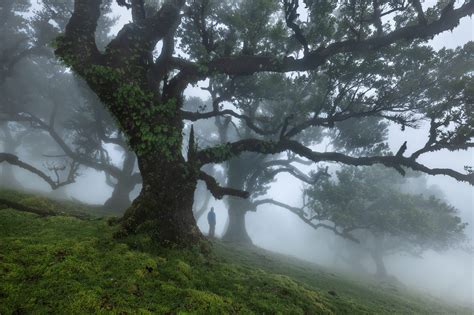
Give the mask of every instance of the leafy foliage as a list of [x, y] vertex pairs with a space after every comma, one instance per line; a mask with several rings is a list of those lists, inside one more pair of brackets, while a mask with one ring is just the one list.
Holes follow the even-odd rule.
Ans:
[[337, 172], [337, 180], [326, 179], [306, 190], [307, 206], [311, 211], [310, 216], [314, 216], [318, 219], [332, 222], [340, 229], [357, 234], [365, 231], [371, 233], [372, 237], [383, 242], [381, 246], [387, 253], [401, 251], [406, 251], [410, 253], [419, 254], [428, 249], [439, 250], [445, 250], [458, 245], [465, 240], [464, 230], [466, 226], [457, 215], [457, 210], [443, 201], [430, 194], [428, 189], [424, 195], [414, 195], [403, 191], [403, 185], [409, 180], [395, 172], [378, 167], [366, 168], [345, 167]]

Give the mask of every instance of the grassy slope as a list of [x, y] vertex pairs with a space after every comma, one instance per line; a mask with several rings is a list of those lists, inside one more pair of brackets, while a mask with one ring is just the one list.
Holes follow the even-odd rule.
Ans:
[[[429, 314], [438, 313], [451, 314], [470, 313], [469, 310], [441, 305], [425, 297], [414, 295], [400, 288], [352, 280], [311, 264], [256, 248], [231, 247], [221, 242], [214, 242], [212, 255], [204, 255], [198, 250], [168, 250], [153, 248], [146, 239], [130, 238], [123, 244], [112, 239], [113, 227], [108, 226], [104, 220], [83, 221], [68, 217], [56, 217], [40, 218], [32, 214], [6, 209], [0, 211], [0, 314], [9, 314], [14, 312], [79, 314], [88, 313], [200, 313], [204, 314], [221, 313], [344, 314], [370, 313]], [[53, 202], [41, 197], [2, 191], [0, 197], [15, 198], [15, 201], [46, 207], [63, 207], [63, 211], [97, 211], [81, 205], [70, 203]]]

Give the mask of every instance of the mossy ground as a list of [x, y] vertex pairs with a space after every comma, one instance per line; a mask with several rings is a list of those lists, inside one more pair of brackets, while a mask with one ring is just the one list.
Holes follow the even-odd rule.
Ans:
[[[237, 247], [217, 241], [213, 242], [211, 254], [204, 254], [198, 248], [185, 250], [155, 248], [148, 240], [141, 237], [131, 237], [121, 242], [114, 240], [112, 235], [116, 228], [108, 225], [105, 219], [85, 220], [62, 216], [41, 218], [36, 215], [3, 208], [0, 212], [0, 314], [27, 313], [83, 314], [87, 313], [122, 314], [188, 313], [215, 314], [237, 313], [242, 314], [360, 314], [364, 313], [431, 314], [470, 314], [471, 310], [445, 305], [428, 298], [414, 294], [403, 288], [352, 279], [295, 259], [256, 248]], [[40, 202], [43, 207], [63, 207], [63, 211], [88, 211], [91, 215], [96, 209], [73, 203], [66, 204], [41, 197], [1, 190], [0, 196], [11, 198], [18, 202]]]

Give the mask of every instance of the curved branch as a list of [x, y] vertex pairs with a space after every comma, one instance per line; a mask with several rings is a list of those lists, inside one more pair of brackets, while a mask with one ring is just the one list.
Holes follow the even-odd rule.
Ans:
[[[339, 113], [323, 118], [317, 116], [304, 121], [293, 127], [287, 132], [283, 136], [287, 138], [291, 138], [297, 135], [305, 130], [310, 127], [319, 127], [317, 126], [326, 127], [333, 127], [335, 123], [344, 121], [355, 118], [359, 118], [375, 116], [380, 115], [378, 114], [384, 110], [384, 108], [376, 108], [371, 110], [360, 112]], [[389, 115], [387, 118], [385, 119], [390, 119]]]
[[273, 135], [277, 133], [280, 128], [280, 125], [271, 130], [266, 130], [257, 126], [254, 122], [252, 118], [246, 115], [240, 114], [228, 109], [224, 110], [215, 110], [203, 113], [197, 112], [181, 111], [181, 115], [183, 119], [191, 121], [196, 121], [202, 119], [206, 119], [221, 116], [225, 116], [227, 115], [243, 120], [251, 130], [261, 135]]
[[312, 176], [310, 176], [302, 172], [297, 168], [290, 164], [289, 165], [275, 169], [273, 169], [270, 173], [271, 177], [275, 176], [280, 173], [288, 173], [294, 177], [308, 184], [313, 185], [319, 181], [323, 176], [329, 176], [327, 172], [328, 168], [327, 168], [323, 170], [319, 170], [317, 173]]
[[180, 11], [183, 6], [185, 1], [181, 0], [170, 1], [170, 0], [164, 3], [160, 9], [154, 15], [130, 24], [126, 24], [120, 31], [115, 39], [111, 41], [107, 48], [110, 51], [118, 48], [132, 51], [138, 47], [144, 51], [151, 52], [159, 41], [165, 37], [180, 19]]
[[42, 178], [45, 182], [49, 184], [53, 190], [57, 189], [61, 187], [75, 182], [75, 179], [77, 175], [77, 171], [78, 165], [74, 163], [71, 163], [69, 173], [66, 180], [62, 182], [58, 181], [60, 179], [54, 180], [49, 176], [40, 170], [31, 165], [20, 160], [18, 156], [12, 154], [4, 153], [0, 153], [0, 163], [5, 162], [17, 166], [26, 170]]
[[48, 132], [55, 142], [56, 142], [66, 155], [75, 161], [85, 166], [93, 168], [97, 170], [106, 172], [116, 178], [120, 177], [122, 173], [120, 169], [112, 165], [102, 163], [94, 161], [78, 154], [71, 149], [64, 141], [60, 135], [49, 125], [39, 118], [29, 113], [19, 113], [9, 121], [28, 121], [35, 124], [39, 128]]
[[303, 46], [304, 52], [305, 54], [308, 53], [309, 49], [308, 43], [300, 27], [296, 24], [296, 20], [298, 16], [297, 12], [299, 5], [299, 0], [284, 0], [285, 17], [286, 25], [293, 30], [294, 36], [299, 43]]
[[[421, 155], [429, 152], [433, 152], [445, 149], [452, 151], [461, 150], [466, 150], [474, 147], [474, 142], [456, 141], [458, 139], [443, 139], [439, 140], [437, 139], [438, 133], [438, 128], [443, 126], [444, 122], [436, 122], [434, 118], [432, 118], [430, 124], [429, 135], [428, 139], [423, 148], [416, 151], [411, 154], [411, 158], [414, 159], [418, 158]], [[471, 131], [471, 138], [474, 136], [473, 131]]]
[[95, 41], [95, 33], [100, 15], [102, 0], [74, 0], [74, 10], [65, 30], [64, 36], [58, 40], [58, 47], [55, 52], [59, 56], [65, 59], [75, 58], [74, 64], [79, 67], [82, 65], [93, 64], [97, 63], [101, 56]]
[[247, 198], [249, 197], [249, 193], [248, 192], [236, 189], [224, 187], [221, 187], [213, 177], [202, 171], [200, 171], [199, 175], [199, 179], [204, 181], [208, 189], [211, 193], [216, 199], [221, 199], [226, 195], [234, 196], [243, 198]]
[[196, 157], [197, 162], [201, 165], [212, 163], [218, 163], [223, 162], [232, 157], [240, 154], [246, 151], [267, 154], [276, 154], [288, 150], [293, 152], [314, 162], [339, 162], [347, 165], [362, 166], [368, 166], [376, 164], [382, 164], [388, 167], [391, 167], [402, 173], [404, 172], [402, 167], [410, 168], [417, 171], [432, 175], [444, 175], [449, 176], [459, 181], [465, 181], [474, 186], [474, 173], [470, 174], [463, 174], [452, 169], [440, 168], [430, 168], [418, 162], [414, 159], [401, 156], [374, 156], [354, 157], [340, 153], [334, 152], [320, 152], [314, 151], [298, 142], [293, 140], [283, 139], [277, 142], [273, 141], [266, 141], [255, 139], [246, 139], [206, 149], [197, 152]]
[[348, 232], [344, 230], [341, 232], [334, 226], [329, 225], [324, 223], [316, 223], [312, 222], [312, 220], [305, 217], [303, 209], [295, 207], [290, 206], [284, 203], [270, 199], [261, 199], [263, 200], [258, 200], [252, 203], [256, 207], [265, 204], [270, 204], [278, 206], [286, 209], [295, 214], [304, 222], [316, 230], [320, 228], [327, 229], [333, 231], [337, 235], [352, 241], [356, 243], [360, 243], [360, 241], [353, 236]]
[[376, 36], [363, 40], [357, 40], [351, 39], [333, 43], [326, 47], [322, 46], [315, 50], [309, 52], [299, 59], [295, 59], [292, 57], [287, 57], [280, 59], [268, 56], [238, 56], [220, 57], [210, 61], [207, 65], [207, 70], [203, 71], [197, 64], [180, 60], [175, 60], [175, 64], [187, 69], [187, 71], [196, 75], [196, 79], [219, 73], [230, 75], [250, 75], [259, 72], [282, 72], [315, 70], [333, 56], [340, 53], [365, 53], [388, 46], [400, 40], [408, 40], [430, 38], [445, 31], [450, 30], [457, 26], [461, 18], [474, 14], [474, 1], [470, 0], [457, 9], [448, 9], [436, 20], [429, 23], [420, 23], [399, 28], [383, 36]]

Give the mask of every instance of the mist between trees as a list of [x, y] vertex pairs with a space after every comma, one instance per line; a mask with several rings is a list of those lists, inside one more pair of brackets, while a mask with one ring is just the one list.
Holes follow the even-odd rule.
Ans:
[[[473, 14], [474, 2], [440, 2], [429, 7], [417, 1], [332, 2], [318, 1], [147, 1], [45, 0], [35, 7], [28, 1], [3, 0], [0, 6], [1, 185], [16, 189], [44, 189], [46, 183], [56, 197], [69, 198], [95, 193], [107, 212], [121, 217], [117, 239], [144, 232], [160, 245], [192, 246], [205, 239], [197, 224], [214, 204], [222, 239], [234, 243], [259, 245], [360, 273], [375, 273], [379, 278], [408, 277], [399, 268], [405, 263], [414, 268], [429, 264], [424, 255], [431, 257], [433, 265], [449, 256], [467, 289], [458, 297], [472, 300], [472, 232], [466, 222], [472, 222], [472, 197], [466, 196], [471, 217], [460, 214], [443, 185], [430, 186], [428, 176], [445, 176], [471, 193], [474, 180], [471, 165], [455, 165], [448, 159], [438, 168], [425, 161], [440, 152], [472, 152], [474, 43], [470, 41], [452, 49], [434, 49], [427, 40], [458, 26], [460, 20]], [[423, 143], [416, 148], [406, 133], [423, 126]], [[130, 10], [131, 22], [119, 27], [116, 6]], [[81, 185], [81, 178], [94, 176], [94, 186]], [[192, 85], [200, 97], [187, 93]], [[443, 285], [452, 280], [440, 275]]]

